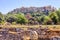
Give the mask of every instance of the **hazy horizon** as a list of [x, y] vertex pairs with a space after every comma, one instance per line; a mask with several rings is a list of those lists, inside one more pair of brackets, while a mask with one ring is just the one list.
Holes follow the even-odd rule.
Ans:
[[0, 0], [0, 13], [1, 11], [4, 15], [5, 14], [10, 11], [12, 11], [14, 9], [24, 7], [32, 7], [30, 6], [35, 7], [41, 7], [50, 5], [56, 7], [56, 8], [60, 8], [60, 0]]

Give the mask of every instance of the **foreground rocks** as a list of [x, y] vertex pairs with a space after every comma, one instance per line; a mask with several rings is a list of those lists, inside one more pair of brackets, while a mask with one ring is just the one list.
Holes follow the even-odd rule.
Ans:
[[60, 29], [54, 29], [56, 28], [52, 29], [47, 28], [49, 27], [44, 28], [40, 27], [38, 28], [27, 28], [27, 30], [24, 30], [20, 28], [0, 28], [0, 40], [60, 40]]

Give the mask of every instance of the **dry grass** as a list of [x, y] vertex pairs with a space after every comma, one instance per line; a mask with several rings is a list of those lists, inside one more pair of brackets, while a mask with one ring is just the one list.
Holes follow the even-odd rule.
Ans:
[[60, 29], [60, 25], [0, 25], [0, 27], [5, 28], [39, 28], [39, 26], [42, 26], [43, 28], [47, 27], [50, 28], [54, 28], [54, 27], [58, 29]]

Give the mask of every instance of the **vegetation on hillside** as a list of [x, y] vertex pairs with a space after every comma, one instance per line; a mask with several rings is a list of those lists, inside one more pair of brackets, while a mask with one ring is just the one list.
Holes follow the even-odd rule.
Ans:
[[42, 25], [40, 24], [45, 25], [51, 25], [55, 24], [56, 25], [60, 24], [60, 9], [53, 11], [43, 11], [45, 12], [41, 11], [43, 12], [38, 12], [26, 13], [27, 14], [19, 12], [15, 13], [8, 13], [5, 15], [0, 12], [0, 24], [4, 24], [6, 22], [13, 24], [26, 24], [33, 25], [38, 24]]

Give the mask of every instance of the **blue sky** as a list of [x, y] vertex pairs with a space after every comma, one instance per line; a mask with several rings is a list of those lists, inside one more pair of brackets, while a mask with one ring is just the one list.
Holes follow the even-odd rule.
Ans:
[[0, 12], [2, 12], [4, 14], [16, 8], [19, 8], [23, 6], [28, 7], [33, 6], [40, 7], [50, 5], [55, 7], [58, 8], [60, 7], [60, 0], [0, 0]]

